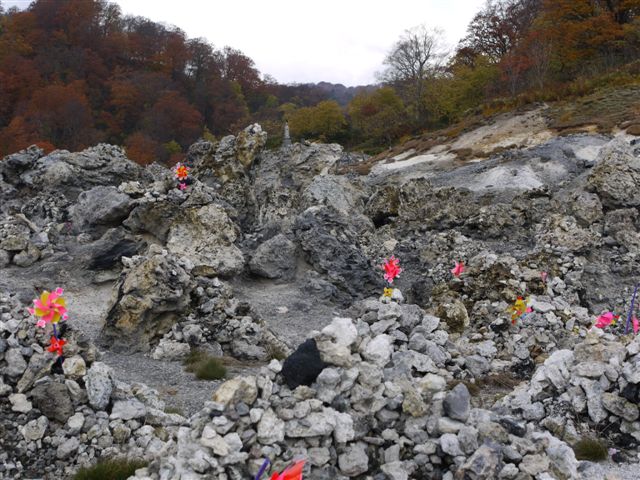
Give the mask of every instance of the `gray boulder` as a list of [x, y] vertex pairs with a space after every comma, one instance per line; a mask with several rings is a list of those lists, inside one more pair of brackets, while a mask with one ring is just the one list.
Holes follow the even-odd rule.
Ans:
[[284, 234], [279, 234], [263, 243], [259, 246], [249, 264], [250, 269], [254, 274], [271, 279], [290, 279], [295, 275], [296, 265], [296, 246]]
[[133, 207], [133, 202], [129, 196], [120, 192], [115, 186], [97, 186], [80, 194], [77, 203], [73, 208], [72, 218], [75, 227], [79, 230], [83, 230], [97, 225], [114, 226], [120, 224], [129, 214]]
[[192, 285], [190, 276], [178, 260], [160, 248], [152, 247], [146, 257], [138, 258], [121, 276], [116, 286], [116, 294], [109, 309], [102, 332], [101, 340], [112, 347], [128, 350], [149, 350], [151, 340], [167, 332], [189, 305]]

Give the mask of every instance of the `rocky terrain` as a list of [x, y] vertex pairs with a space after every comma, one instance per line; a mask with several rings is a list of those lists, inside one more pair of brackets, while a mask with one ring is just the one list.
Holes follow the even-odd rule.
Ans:
[[[156, 164], [143, 168], [128, 160], [121, 148], [102, 144], [81, 152], [55, 151], [47, 155], [35, 146], [0, 161], [0, 478], [71, 478], [76, 470], [104, 458], [126, 456], [149, 462], [135, 473], [138, 479], [252, 479], [266, 457], [279, 469], [293, 459], [306, 458], [305, 479], [554, 479], [634, 479], [640, 441], [640, 341], [623, 329], [639, 265], [640, 144], [630, 135], [577, 134], [558, 137], [545, 123], [542, 109], [499, 120], [423, 152], [408, 150], [377, 162], [366, 176], [355, 173], [366, 159], [344, 151], [339, 145], [300, 143], [276, 150], [265, 150], [266, 137], [258, 124], [213, 143], [201, 141], [191, 146], [186, 161], [191, 173], [183, 191], [170, 170]], [[40, 292], [63, 286], [70, 314], [65, 329], [65, 360], [61, 365], [47, 349], [49, 339], [25, 309]], [[205, 351], [227, 364], [226, 381], [198, 381], [181, 363], [193, 350]], [[583, 438], [597, 438], [610, 448], [609, 460], [599, 464], [577, 460], [572, 447]], [[380, 264], [393, 253], [403, 268], [391, 298], [381, 295], [385, 285]], [[513, 323], [508, 308], [520, 296], [529, 297], [532, 310]], [[618, 323], [603, 330], [593, 327], [597, 317], [607, 310], [622, 316]], [[457, 278], [450, 271], [456, 261], [465, 261], [466, 271]]]

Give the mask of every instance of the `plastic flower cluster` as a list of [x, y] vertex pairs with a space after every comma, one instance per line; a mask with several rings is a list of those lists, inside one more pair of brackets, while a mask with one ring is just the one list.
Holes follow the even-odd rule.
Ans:
[[60, 321], [64, 321], [68, 319], [65, 299], [62, 296], [64, 292], [62, 288], [57, 288], [52, 292], [44, 291], [39, 298], [33, 300], [34, 308], [27, 308], [28, 312], [38, 318], [37, 326], [41, 328], [45, 328], [47, 323], [51, 323], [53, 330], [53, 334], [50, 341], [49, 352], [56, 352], [59, 358], [63, 356], [63, 347], [66, 341], [60, 337], [59, 333], [56, 326]]
[[[305, 460], [299, 460], [294, 463], [285, 469], [282, 473], [274, 472], [270, 478], [270, 480], [302, 480], [302, 474], [305, 462]], [[263, 475], [271, 462], [266, 458], [254, 480], [261, 480], [262, 475]]]
[[528, 306], [530, 302], [529, 298], [517, 297], [517, 298], [513, 305], [508, 308], [511, 313], [511, 318], [512, 324], [516, 324], [517, 320], [527, 313], [532, 312], [532, 308]]
[[399, 265], [399, 260], [392, 256], [382, 265], [383, 270], [385, 271], [384, 275], [384, 279], [390, 284], [392, 284], [394, 279], [398, 277], [402, 270]]
[[190, 168], [178, 162], [173, 168], [174, 175], [178, 181], [178, 188], [181, 190], [185, 190], [187, 186], [186, 181], [189, 175]]
[[455, 262], [455, 265], [453, 269], [451, 269], [451, 273], [456, 277], [459, 277], [465, 270], [465, 266], [464, 262]]

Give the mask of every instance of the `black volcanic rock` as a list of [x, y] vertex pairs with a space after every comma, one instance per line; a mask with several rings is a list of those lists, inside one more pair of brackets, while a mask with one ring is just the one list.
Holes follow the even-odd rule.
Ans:
[[308, 339], [297, 348], [295, 352], [288, 357], [283, 363], [282, 374], [287, 385], [292, 389], [302, 385], [310, 386], [327, 365], [322, 360], [318, 349], [314, 339]]

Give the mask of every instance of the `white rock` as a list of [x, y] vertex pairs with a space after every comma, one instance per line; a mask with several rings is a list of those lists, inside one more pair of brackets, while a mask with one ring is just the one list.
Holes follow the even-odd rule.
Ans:
[[12, 405], [12, 411], [22, 413], [26, 413], [32, 410], [32, 403], [27, 399], [26, 395], [19, 393], [9, 395], [9, 400]]
[[369, 342], [362, 353], [363, 357], [381, 367], [385, 366], [389, 362], [393, 349], [392, 345], [393, 339], [389, 335], [383, 334], [375, 337]]
[[49, 423], [48, 419], [44, 416], [40, 416], [39, 418], [31, 421], [26, 424], [20, 429], [23, 436], [27, 441], [36, 441], [41, 439], [44, 435]]

